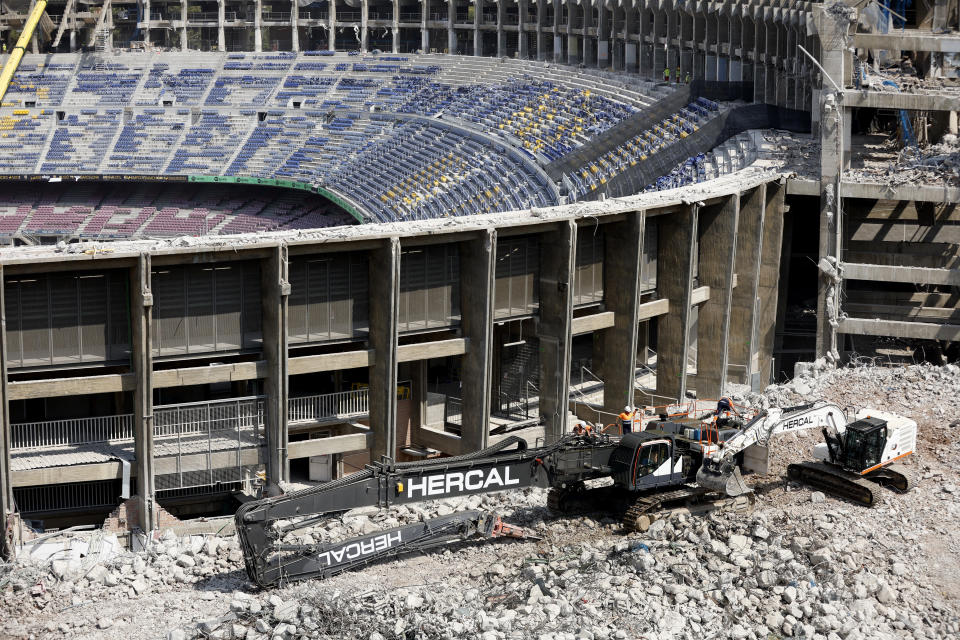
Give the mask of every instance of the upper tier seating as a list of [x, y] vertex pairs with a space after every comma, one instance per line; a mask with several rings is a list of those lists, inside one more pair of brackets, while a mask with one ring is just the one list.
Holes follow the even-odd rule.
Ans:
[[[80, 55], [26, 56], [0, 112], [0, 174], [131, 174], [285, 180], [337, 193], [372, 220], [389, 221], [475, 214], [557, 204], [563, 192], [573, 201], [604, 183], [628, 165], [691, 132], [714, 113], [706, 104], [694, 104], [553, 183], [541, 167], [584, 149], [623, 120], [655, 104], [669, 90], [630, 76], [524, 61], [434, 55], [414, 56], [352, 55], [325, 52], [283, 53], [131, 53], [122, 56]], [[140, 209], [127, 213], [99, 213], [76, 229], [81, 233], [203, 233], [212, 230], [261, 230], [272, 227], [191, 207], [188, 212]], [[43, 213], [44, 226], [55, 216], [71, 228], [80, 208]], [[304, 213], [289, 224], [321, 223]]]

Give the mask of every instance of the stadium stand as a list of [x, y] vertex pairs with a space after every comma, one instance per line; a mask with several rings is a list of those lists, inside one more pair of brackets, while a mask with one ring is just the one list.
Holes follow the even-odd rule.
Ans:
[[[325, 52], [255, 54], [191, 53], [129, 53], [120, 61], [95, 54], [26, 56], [0, 111], [0, 173], [11, 175], [142, 175], [291, 181], [300, 189], [323, 190], [343, 200], [372, 222], [466, 215], [552, 205], [585, 197], [626, 167], [687, 135], [719, 112], [717, 104], [701, 99], [555, 181], [543, 169], [575, 151], [589, 153], [591, 142], [668, 95], [671, 89], [632, 77], [520, 60], [497, 60], [438, 55], [406, 56], [351, 55]], [[244, 212], [232, 217], [194, 206], [111, 213], [78, 202], [75, 209], [33, 210], [15, 226], [22, 231], [40, 233], [56, 227], [84, 235], [124, 233], [160, 235], [275, 229], [273, 221], [259, 222]], [[315, 220], [309, 212], [300, 212], [288, 221], [298, 226]], [[2, 228], [7, 234], [21, 214], [7, 211]]]

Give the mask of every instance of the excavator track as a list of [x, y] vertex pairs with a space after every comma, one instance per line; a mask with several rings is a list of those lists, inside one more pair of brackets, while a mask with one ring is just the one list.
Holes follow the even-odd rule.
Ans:
[[751, 513], [755, 503], [755, 494], [750, 493], [731, 498], [700, 487], [684, 487], [679, 489], [644, 496], [636, 499], [623, 516], [622, 525], [628, 531], [646, 532], [655, 521], [677, 515], [694, 515], [720, 511]]
[[915, 483], [913, 475], [905, 466], [898, 464], [890, 464], [866, 475], [865, 477], [884, 486], [892, 489], [900, 493], [905, 493], [911, 490]]
[[864, 477], [845, 470], [837, 466], [815, 462], [803, 462], [788, 465], [787, 471], [789, 479], [817, 488], [836, 496], [848, 499], [866, 506], [875, 506], [880, 501], [875, 489], [876, 485]]
[[621, 512], [626, 509], [629, 504], [629, 495], [620, 488], [613, 485], [590, 488], [586, 488], [582, 481], [564, 488], [551, 488], [548, 493], [547, 500], [547, 508], [556, 515], [568, 515], [605, 512]]

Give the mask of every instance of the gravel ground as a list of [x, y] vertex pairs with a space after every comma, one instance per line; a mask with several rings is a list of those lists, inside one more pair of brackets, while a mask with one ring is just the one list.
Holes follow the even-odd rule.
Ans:
[[742, 404], [786, 406], [821, 398], [848, 405], [876, 407], [907, 415], [920, 425], [918, 451], [907, 462], [920, 483], [906, 496], [885, 492], [880, 505], [869, 510], [783, 481], [785, 464], [808, 456], [817, 435], [787, 436], [773, 443], [770, 475], [747, 478], [758, 492], [757, 509], [750, 515], [721, 514], [656, 522], [648, 533], [622, 534], [615, 519], [598, 517], [555, 518], [545, 509], [546, 491], [536, 490], [416, 505], [383, 513], [358, 512], [311, 534], [312, 539], [340, 537], [463, 508], [489, 508], [538, 533], [543, 540], [469, 544], [372, 566], [325, 581], [311, 581], [269, 591], [257, 591], [248, 584], [235, 538], [165, 536], [149, 552], [128, 553], [92, 567], [65, 561], [35, 565], [20, 564], [0, 570], [0, 638], [247, 638], [361, 638], [368, 640], [428, 638], [537, 638], [546, 640], [621, 638], [845, 638], [954, 638], [960, 636], [960, 544], [956, 537], [960, 505], [960, 447], [953, 436], [960, 427], [960, 368], [914, 366], [905, 368], [860, 368], [818, 372], [815, 366], [789, 384], [734, 398]]

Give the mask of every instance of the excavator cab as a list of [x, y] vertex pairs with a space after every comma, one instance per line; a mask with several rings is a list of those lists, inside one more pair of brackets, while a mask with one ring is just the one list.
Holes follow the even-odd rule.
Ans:
[[620, 439], [619, 445], [611, 455], [610, 462], [615, 482], [631, 491], [640, 491], [663, 486], [671, 486], [683, 481], [681, 477], [685, 469], [689, 470], [689, 465], [683, 465], [673, 435], [660, 432], [642, 432], [626, 434]]
[[887, 421], [877, 418], [864, 418], [847, 425], [843, 437], [843, 445], [836, 460], [845, 468], [852, 471], [861, 472], [876, 466], [880, 464], [887, 439]]

